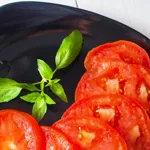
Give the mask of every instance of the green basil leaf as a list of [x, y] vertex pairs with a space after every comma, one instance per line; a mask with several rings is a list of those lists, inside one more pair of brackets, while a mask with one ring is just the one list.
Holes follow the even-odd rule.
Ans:
[[23, 83], [21, 83], [15, 86], [20, 87], [23, 89], [25, 89], [29, 91], [40, 91], [40, 89], [38, 89], [35, 85], [31, 84]]
[[49, 65], [47, 63], [40, 59], [37, 59], [38, 69], [39, 72], [45, 82], [46, 82], [46, 81], [51, 79], [53, 75], [53, 72]]
[[39, 100], [44, 98], [42, 96], [41, 94], [37, 92], [33, 92], [33, 93], [28, 94], [20, 97], [21, 99], [27, 102], [34, 103]]
[[55, 104], [57, 103], [53, 100], [52, 99], [52, 98], [48, 96], [48, 95], [44, 93], [45, 101], [47, 104]]
[[50, 81], [44, 86], [47, 87], [52, 85], [52, 80], [48, 80]]
[[51, 91], [56, 95], [62, 100], [65, 102], [68, 102], [67, 97], [63, 88], [61, 84], [57, 83], [53, 83], [50, 87]]
[[12, 100], [17, 97], [20, 93], [22, 89], [21, 87], [14, 86], [18, 84], [17, 82], [11, 79], [5, 78], [0, 78], [0, 103], [7, 102], [8, 102]]
[[47, 111], [47, 105], [44, 99], [44, 96], [43, 98], [35, 102], [32, 109], [32, 116], [39, 122], [44, 116]]
[[82, 34], [77, 30], [76, 30], [73, 32], [63, 40], [61, 45], [60, 46], [59, 50], [57, 51], [55, 59], [56, 67], [57, 70], [60, 69], [64, 68], [70, 65], [75, 59], [79, 54], [81, 50], [82, 46], [83, 40]]
[[61, 80], [59, 79], [53, 79], [52, 81], [53, 83], [57, 83]]
[[0, 86], [0, 103], [7, 102], [11, 101], [12, 100], [17, 97], [20, 93], [22, 89], [18, 87], [14, 86], [9, 86], [7, 87], [3, 87], [1, 88]]

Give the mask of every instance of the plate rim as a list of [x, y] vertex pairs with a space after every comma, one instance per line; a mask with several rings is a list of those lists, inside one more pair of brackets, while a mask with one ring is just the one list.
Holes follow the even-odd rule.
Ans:
[[0, 10], [5, 7], [12, 5], [12, 6], [18, 4], [27, 3], [25, 4], [30, 3], [35, 3], [39, 4], [37, 3], [41, 4], [39, 3], [43, 4], [52, 5], [56, 7], [62, 7], [67, 8], [72, 10], [72, 9], [77, 11], [81, 11], [85, 13], [92, 14], [99, 17], [104, 18], [106, 20], [108, 20], [117, 24], [119, 24], [119, 25], [129, 29], [135, 32], [146, 39], [150, 44], [150, 38], [149, 38], [145, 35], [139, 31], [138, 31], [135, 29], [121, 22], [114, 19], [98, 13], [88, 10], [82, 8], [72, 7], [74, 6], [69, 6], [61, 4], [58, 4], [50, 2], [34, 1], [20, 1], [18, 2], [12, 2], [7, 4], [3, 4], [5, 5], [0, 6]]

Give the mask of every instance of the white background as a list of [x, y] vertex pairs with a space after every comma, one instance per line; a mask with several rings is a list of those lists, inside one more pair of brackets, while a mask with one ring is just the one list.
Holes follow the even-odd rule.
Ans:
[[[34, 1], [39, 1], [56, 3], [70, 6], [77, 7], [91, 11], [98, 13], [113, 19], [125, 24], [135, 29], [143, 34], [149, 38], [150, 38], [150, 0], [31, 0]], [[0, 0], [0, 6], [8, 3], [21, 1], [19, 0]], [[26, 0], [21, 0], [24, 1], [28, 1]]]

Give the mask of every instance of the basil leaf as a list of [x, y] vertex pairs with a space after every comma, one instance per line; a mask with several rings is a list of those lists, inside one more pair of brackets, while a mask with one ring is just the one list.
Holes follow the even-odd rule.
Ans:
[[12, 100], [17, 97], [20, 93], [22, 89], [21, 87], [14, 86], [18, 84], [17, 82], [11, 79], [5, 78], [0, 78], [0, 103], [7, 102], [8, 102]]
[[34, 103], [32, 110], [32, 116], [39, 122], [44, 116], [47, 111], [47, 105], [44, 99], [44, 97], [41, 99], [40, 99]]
[[55, 59], [56, 67], [57, 70], [60, 69], [64, 68], [70, 65], [75, 59], [79, 54], [81, 50], [82, 46], [83, 40], [82, 34], [77, 30], [76, 30], [73, 32], [63, 40], [61, 45], [60, 46], [59, 50], [57, 51]]
[[20, 97], [21, 99], [27, 102], [34, 103], [39, 100], [44, 98], [42, 96], [41, 94], [37, 92], [33, 92], [33, 93], [28, 94]]
[[61, 84], [57, 83], [52, 83], [52, 85], [50, 87], [51, 91], [56, 95], [62, 100], [65, 102], [68, 102], [67, 97], [63, 88]]
[[35, 85], [31, 84], [23, 83], [21, 83], [15, 86], [20, 87], [23, 89], [25, 89], [29, 91], [40, 91], [40, 89], [38, 89]]
[[22, 89], [18, 87], [14, 86], [1, 87], [0, 85], [0, 103], [7, 102], [11, 101], [12, 100], [17, 97], [20, 93]]
[[48, 95], [44, 93], [45, 101], [47, 104], [56, 104], [56, 102], [52, 100], [52, 98], [48, 96]]
[[57, 83], [61, 80], [59, 79], [53, 79], [52, 81], [53, 83]]
[[39, 72], [45, 82], [46, 82], [46, 81], [51, 79], [53, 75], [53, 72], [49, 65], [47, 63], [40, 59], [37, 59], [38, 69]]

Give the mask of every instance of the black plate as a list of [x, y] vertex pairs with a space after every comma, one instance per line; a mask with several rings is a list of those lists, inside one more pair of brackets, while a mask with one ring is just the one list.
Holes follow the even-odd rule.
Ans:
[[[48, 111], [41, 123], [45, 125], [50, 125], [61, 117], [62, 113], [74, 102], [74, 95], [76, 86], [82, 75], [85, 70], [83, 64], [85, 56], [90, 49], [103, 43], [108, 42], [124, 39], [125, 40], [129, 40], [134, 42], [146, 49], [150, 55], [150, 43], [149, 39], [132, 29], [122, 24], [110, 19], [103, 16], [99, 15], [86, 11], [74, 8], [58, 5], [48, 3], [34, 2], [22, 2], [20, 3], [15, 3], [4, 6], [0, 8], [0, 60], [2, 61], [0, 64], [0, 77], [6, 77], [14, 79], [21, 82], [32, 82], [41, 80], [38, 74], [36, 63], [36, 59], [40, 58], [44, 60], [54, 68], [54, 58], [57, 50], [63, 38], [69, 34], [72, 30], [78, 29], [81, 31], [84, 37], [84, 44], [82, 52], [80, 55], [72, 65], [66, 69], [59, 71], [56, 75], [57, 78], [62, 78], [61, 82], [65, 88], [69, 101], [68, 105], [59, 100], [58, 98], [51, 94], [56, 101], [57, 105], [48, 106]], [[31, 114], [32, 105], [21, 101], [19, 98], [9, 103], [0, 104], [0, 109], [8, 108], [12, 108], [20, 110], [27, 112]]]

